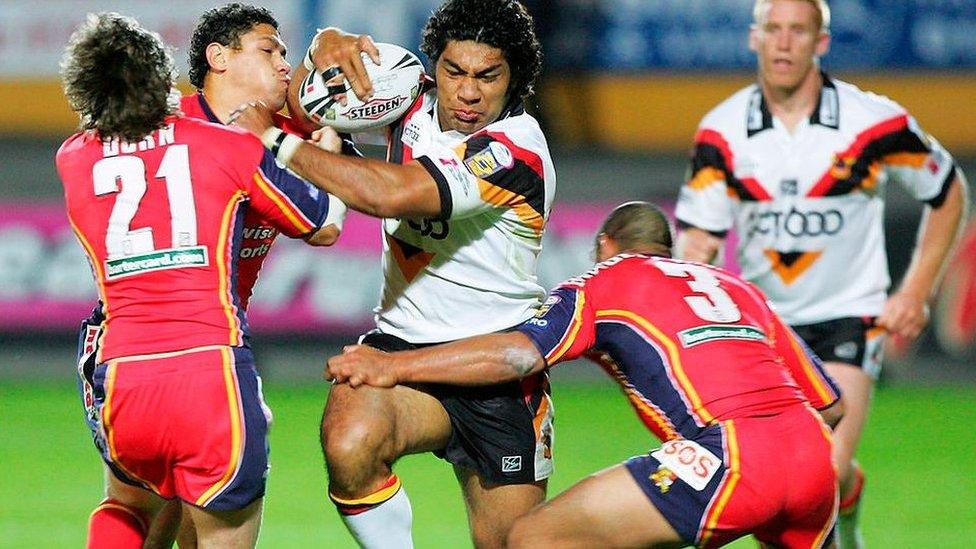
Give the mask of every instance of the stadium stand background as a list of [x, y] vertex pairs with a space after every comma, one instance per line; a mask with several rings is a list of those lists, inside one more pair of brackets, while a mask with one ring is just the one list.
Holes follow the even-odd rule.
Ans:
[[[557, 204], [540, 269], [547, 286], [588, 265], [592, 228], [612, 205], [630, 198], [672, 202], [686, 170], [686, 156], [697, 122], [710, 107], [754, 79], [754, 59], [745, 44], [753, 0], [525, 0], [536, 17], [548, 59], [535, 110], [548, 130], [559, 178]], [[74, 328], [96, 295], [81, 252], [66, 229], [53, 159], [57, 146], [77, 123], [63, 99], [57, 78], [57, 63], [67, 38], [86, 12], [109, 9], [132, 15], [172, 44], [185, 75], [185, 45], [198, 14], [219, 2], [207, 0], [148, 1], [0, 0], [0, 284], [0, 377], [67, 377], [72, 371]], [[834, 0], [833, 47], [822, 63], [831, 74], [899, 101], [955, 155], [972, 180], [976, 171], [976, 0]], [[276, 243], [258, 291], [252, 323], [263, 364], [273, 364], [269, 378], [316, 378], [323, 357], [366, 327], [381, 282], [377, 258], [379, 229], [373, 221], [354, 216], [339, 249], [322, 251], [287, 242]], [[281, 0], [253, 2], [274, 10], [290, 48], [289, 59], [297, 63], [316, 26], [335, 25], [417, 50], [418, 30], [438, 0]], [[976, 382], [966, 360], [943, 355], [929, 332], [908, 356], [887, 361], [891, 382]], [[920, 209], [898, 188], [889, 193], [886, 233], [895, 281], [907, 265]]]

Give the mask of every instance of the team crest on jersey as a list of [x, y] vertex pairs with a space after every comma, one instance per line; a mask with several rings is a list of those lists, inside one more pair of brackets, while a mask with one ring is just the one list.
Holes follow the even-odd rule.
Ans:
[[665, 494], [669, 492], [672, 485], [678, 477], [668, 468], [663, 465], [660, 465], [656, 472], [652, 473], [649, 477], [662, 494]]
[[514, 158], [510, 150], [503, 144], [494, 140], [484, 149], [467, 159], [465, 163], [471, 173], [482, 179], [486, 178], [504, 169], [511, 168], [514, 164]]
[[852, 171], [852, 167], [856, 160], [854, 157], [842, 157], [838, 155], [835, 155], [830, 172], [831, 177], [838, 180], [844, 180], [850, 178]]
[[772, 269], [779, 277], [785, 285], [790, 285], [795, 281], [819, 259], [823, 252], [822, 251], [792, 252], [781, 252], [771, 249], [765, 249], [764, 253], [771, 263]]

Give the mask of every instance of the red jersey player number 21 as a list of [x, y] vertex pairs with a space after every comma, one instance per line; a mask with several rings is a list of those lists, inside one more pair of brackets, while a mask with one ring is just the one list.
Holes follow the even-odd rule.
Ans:
[[[289, 175], [266, 156], [260, 141], [244, 132], [193, 119], [171, 117], [166, 125], [135, 143], [101, 139], [91, 131], [69, 137], [58, 153], [57, 163], [64, 185], [69, 219], [90, 260], [106, 317], [91, 378], [96, 442], [108, 466], [123, 481], [209, 509], [230, 510], [242, 507], [263, 495], [267, 461], [265, 442], [267, 428], [253, 358], [246, 345], [247, 322], [233, 283], [245, 211], [252, 207], [277, 229], [291, 237], [304, 236], [319, 226], [325, 213], [307, 186]], [[182, 432], [175, 441], [164, 436], [168, 432]], [[201, 440], [207, 442], [207, 452], [191, 451], [199, 449]]]

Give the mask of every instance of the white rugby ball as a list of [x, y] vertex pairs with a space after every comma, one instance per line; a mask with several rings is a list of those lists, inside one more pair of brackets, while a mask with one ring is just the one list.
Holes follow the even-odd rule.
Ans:
[[[374, 95], [370, 100], [364, 102], [357, 97], [344, 78], [340, 85], [327, 86], [321, 70], [311, 71], [303, 81], [298, 93], [299, 102], [306, 115], [316, 123], [330, 126], [341, 132], [352, 133], [362, 132], [385, 126], [400, 118], [409, 108], [417, 97], [425, 75], [422, 63], [412, 52], [395, 44], [376, 43], [380, 56], [381, 65], [376, 66], [366, 53], [362, 54], [364, 66], [373, 85]], [[345, 106], [334, 98], [337, 93], [345, 94], [347, 101]]]

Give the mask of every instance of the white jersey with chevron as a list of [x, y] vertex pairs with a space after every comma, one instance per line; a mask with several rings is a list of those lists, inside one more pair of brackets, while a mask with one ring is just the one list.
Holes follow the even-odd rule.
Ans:
[[758, 86], [753, 85], [736, 93], [705, 116], [696, 135], [690, 178], [681, 189], [676, 214], [680, 224], [697, 227], [721, 235], [734, 226], [739, 239], [737, 256], [744, 278], [758, 285], [789, 324], [807, 324], [843, 317], [880, 315], [890, 282], [885, 251], [883, 228], [884, 195], [888, 180], [895, 179], [915, 198], [939, 206], [956, 172], [952, 158], [898, 103], [825, 76], [818, 106], [791, 133], [769, 110]]
[[375, 311], [378, 329], [416, 344], [452, 340], [509, 328], [531, 317], [546, 295], [536, 276], [536, 265], [543, 233], [555, 192], [555, 172], [546, 140], [536, 120], [517, 104], [503, 112], [498, 120], [472, 135], [441, 131], [437, 120], [435, 95], [431, 89], [389, 133], [388, 160], [398, 163], [417, 161], [433, 176], [440, 194], [442, 211], [435, 219], [384, 219], [384, 286], [380, 304]]

